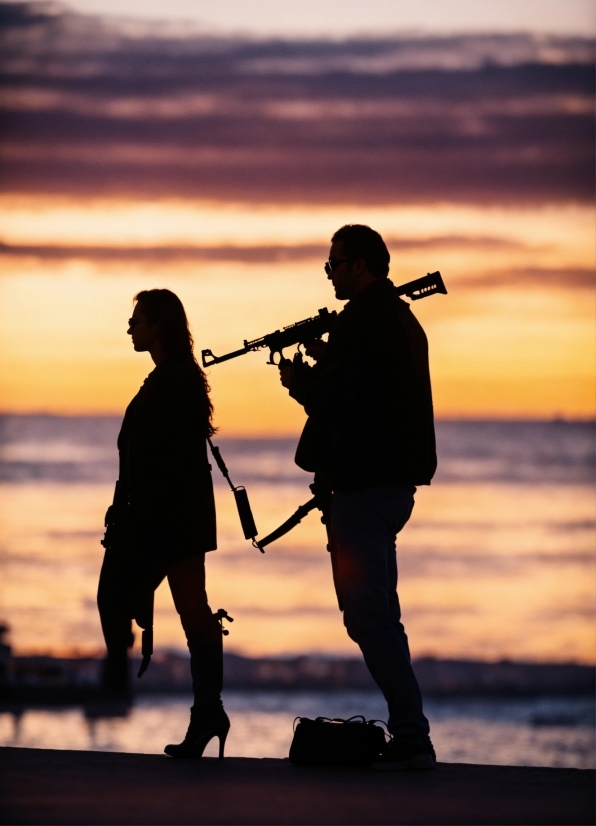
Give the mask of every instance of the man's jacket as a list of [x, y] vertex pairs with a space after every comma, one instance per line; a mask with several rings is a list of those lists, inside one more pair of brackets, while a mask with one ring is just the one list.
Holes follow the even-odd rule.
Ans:
[[424, 331], [389, 279], [379, 278], [356, 295], [339, 315], [330, 335], [324, 356], [314, 368], [303, 367], [296, 370], [290, 394], [304, 405], [308, 418], [297, 449], [296, 463], [305, 470], [323, 473], [333, 490], [348, 490], [392, 484], [428, 485], [436, 469], [436, 453], [427, 341]]
[[125, 504], [130, 538], [142, 557], [151, 558], [162, 567], [216, 548], [216, 519], [211, 471], [207, 456], [208, 399], [199, 369], [191, 359], [167, 358], [152, 371], [127, 409], [118, 440], [120, 461], [119, 498]]

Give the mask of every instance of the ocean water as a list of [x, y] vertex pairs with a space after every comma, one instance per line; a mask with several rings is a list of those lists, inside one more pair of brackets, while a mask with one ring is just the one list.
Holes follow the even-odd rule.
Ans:
[[[433, 741], [440, 761], [511, 765], [550, 766], [562, 768], [594, 768], [594, 704], [590, 698], [563, 698], [509, 699], [428, 699], [425, 708], [430, 721]], [[148, 753], [161, 754], [166, 743], [181, 741], [188, 725], [190, 697], [155, 696], [140, 698], [126, 717], [87, 718], [82, 709], [30, 709], [19, 715], [0, 713], [0, 746], [6, 746]], [[224, 702], [232, 723], [226, 746], [227, 756], [284, 758], [288, 756], [296, 716], [332, 716], [345, 718], [362, 713], [369, 719], [384, 719], [387, 711], [380, 693], [358, 691], [330, 692], [232, 692], [224, 692]], [[217, 743], [214, 739], [207, 747], [206, 756], [217, 756]]]
[[[592, 423], [547, 422], [438, 422], [439, 470], [431, 486], [418, 489], [413, 517], [398, 538], [400, 596], [413, 656], [594, 662], [594, 429]], [[96, 584], [102, 557], [103, 514], [111, 499], [117, 469], [116, 438], [120, 420], [108, 417], [0, 416], [0, 619], [10, 624], [13, 647], [20, 652], [88, 653], [101, 650], [102, 641], [95, 601]], [[207, 555], [208, 594], [213, 608], [225, 607], [236, 620], [227, 639], [228, 649], [254, 656], [298, 653], [359, 654], [343, 629], [332, 586], [324, 529], [315, 510], [296, 528], [262, 555], [243, 539], [233, 499], [215, 467], [219, 551]], [[260, 535], [268, 534], [310, 497], [310, 476], [293, 465], [295, 440], [235, 440], [217, 438], [235, 484], [246, 484]], [[185, 648], [185, 642], [166, 584], [156, 594], [155, 647]]]
[[[438, 422], [439, 471], [431, 487], [418, 489], [413, 517], [398, 538], [401, 601], [413, 656], [594, 663], [594, 429], [592, 423], [554, 422]], [[97, 653], [103, 646], [94, 596], [102, 555], [103, 514], [110, 501], [115, 477], [118, 418], [0, 417], [0, 619], [11, 626], [11, 642], [16, 652]], [[252, 656], [315, 653], [359, 656], [345, 632], [333, 592], [324, 532], [316, 511], [262, 556], [243, 539], [232, 496], [215, 469], [219, 550], [207, 556], [208, 591], [212, 608], [225, 607], [235, 620], [225, 644], [229, 650]], [[582, 698], [530, 700], [430, 700], [427, 706], [441, 760], [571, 766], [593, 766], [593, 708]], [[88, 720], [80, 709], [30, 709], [20, 716], [0, 714], [0, 744], [156, 752], [185, 734], [189, 701], [180, 698], [140, 697], [127, 718]], [[255, 756], [286, 756], [295, 715], [365, 713], [369, 718], [386, 716], [381, 696], [373, 692], [315, 693], [229, 692], [225, 697], [233, 722], [227, 752]], [[237, 440], [217, 438], [235, 484], [246, 484], [260, 535], [267, 534], [310, 497], [308, 476], [293, 465], [294, 440]], [[156, 601], [155, 647], [182, 649], [185, 641], [166, 585], [159, 588]]]

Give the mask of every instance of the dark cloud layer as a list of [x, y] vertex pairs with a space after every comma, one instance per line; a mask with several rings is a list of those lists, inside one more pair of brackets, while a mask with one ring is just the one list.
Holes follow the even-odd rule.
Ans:
[[[101, 262], [142, 262], [161, 264], [176, 261], [215, 262], [239, 262], [251, 264], [265, 264], [291, 262], [303, 260], [324, 262], [328, 254], [328, 245], [291, 245], [194, 247], [188, 246], [126, 247], [36, 245], [11, 245], [0, 243], [0, 261], [12, 258], [38, 259], [46, 262], [78, 259]], [[450, 284], [459, 288], [528, 287], [546, 286], [573, 289], [594, 290], [595, 274], [593, 269], [578, 267], [537, 267], [515, 268], [508, 267], [504, 269], [487, 269], [472, 277], [450, 278]], [[423, 239], [385, 239], [395, 261], [400, 251], [419, 249], [445, 249], [451, 247], [462, 249], [478, 248], [486, 250], [511, 248], [516, 250], [524, 245], [493, 238], [462, 238], [458, 235]]]
[[535, 202], [568, 199], [588, 201], [593, 197], [593, 108], [594, 74], [588, 42], [577, 38], [550, 42], [519, 36], [321, 42], [246, 41], [158, 35], [155, 30], [128, 35], [97, 18], [45, 11], [43, 5], [0, 4], [0, 34], [3, 73], [0, 97], [3, 119], [0, 147], [5, 190], [21, 192], [181, 196], [252, 200], [381, 203], [445, 199], [484, 202]]
[[[326, 259], [329, 249], [328, 245], [307, 244], [291, 245], [264, 245], [242, 246], [235, 245], [201, 246], [196, 245], [190, 246], [171, 245], [142, 247], [107, 246], [21, 245], [0, 243], [0, 256], [37, 258], [62, 260], [76, 258], [104, 261], [124, 261], [128, 260], [162, 262], [174, 260], [219, 261], [238, 261], [248, 263], [270, 263], [300, 260]], [[458, 235], [448, 235], [423, 238], [385, 238], [389, 249], [394, 252], [422, 249], [453, 249], [516, 250], [525, 248], [524, 244], [514, 240], [485, 236], [466, 237]]]
[[498, 287], [530, 287], [541, 286], [560, 287], [576, 289], [594, 290], [595, 284], [595, 274], [594, 269], [578, 267], [555, 267], [551, 268], [539, 267], [528, 267], [526, 268], [509, 268], [505, 270], [494, 270], [483, 273], [474, 278], [462, 278], [457, 281], [459, 286], [483, 288]]

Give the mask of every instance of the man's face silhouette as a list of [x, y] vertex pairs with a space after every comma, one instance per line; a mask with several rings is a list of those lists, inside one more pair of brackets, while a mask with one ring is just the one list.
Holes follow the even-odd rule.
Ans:
[[329, 260], [332, 265], [335, 265], [332, 272], [327, 278], [331, 281], [335, 290], [335, 297], [340, 300], [349, 300], [357, 293], [359, 280], [355, 271], [354, 264], [358, 263], [358, 259], [350, 259], [344, 252], [342, 242], [334, 242], [331, 246], [329, 254]]
[[333, 284], [335, 291], [335, 297], [340, 300], [350, 300], [365, 287], [377, 280], [369, 271], [363, 258], [351, 257], [346, 254], [342, 242], [333, 242], [329, 254], [329, 261], [333, 268], [328, 278]]

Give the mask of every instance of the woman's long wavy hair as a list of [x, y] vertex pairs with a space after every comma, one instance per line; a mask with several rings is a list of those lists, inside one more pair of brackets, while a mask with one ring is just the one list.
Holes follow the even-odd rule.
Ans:
[[173, 292], [167, 289], [153, 289], [140, 291], [134, 298], [149, 322], [158, 325], [160, 343], [167, 357], [192, 360], [196, 366], [199, 375], [203, 383], [208, 409], [208, 435], [213, 435], [215, 429], [212, 423], [213, 408], [209, 395], [210, 389], [206, 376], [196, 360], [194, 353], [194, 341], [188, 323], [187, 317], [181, 301]]

